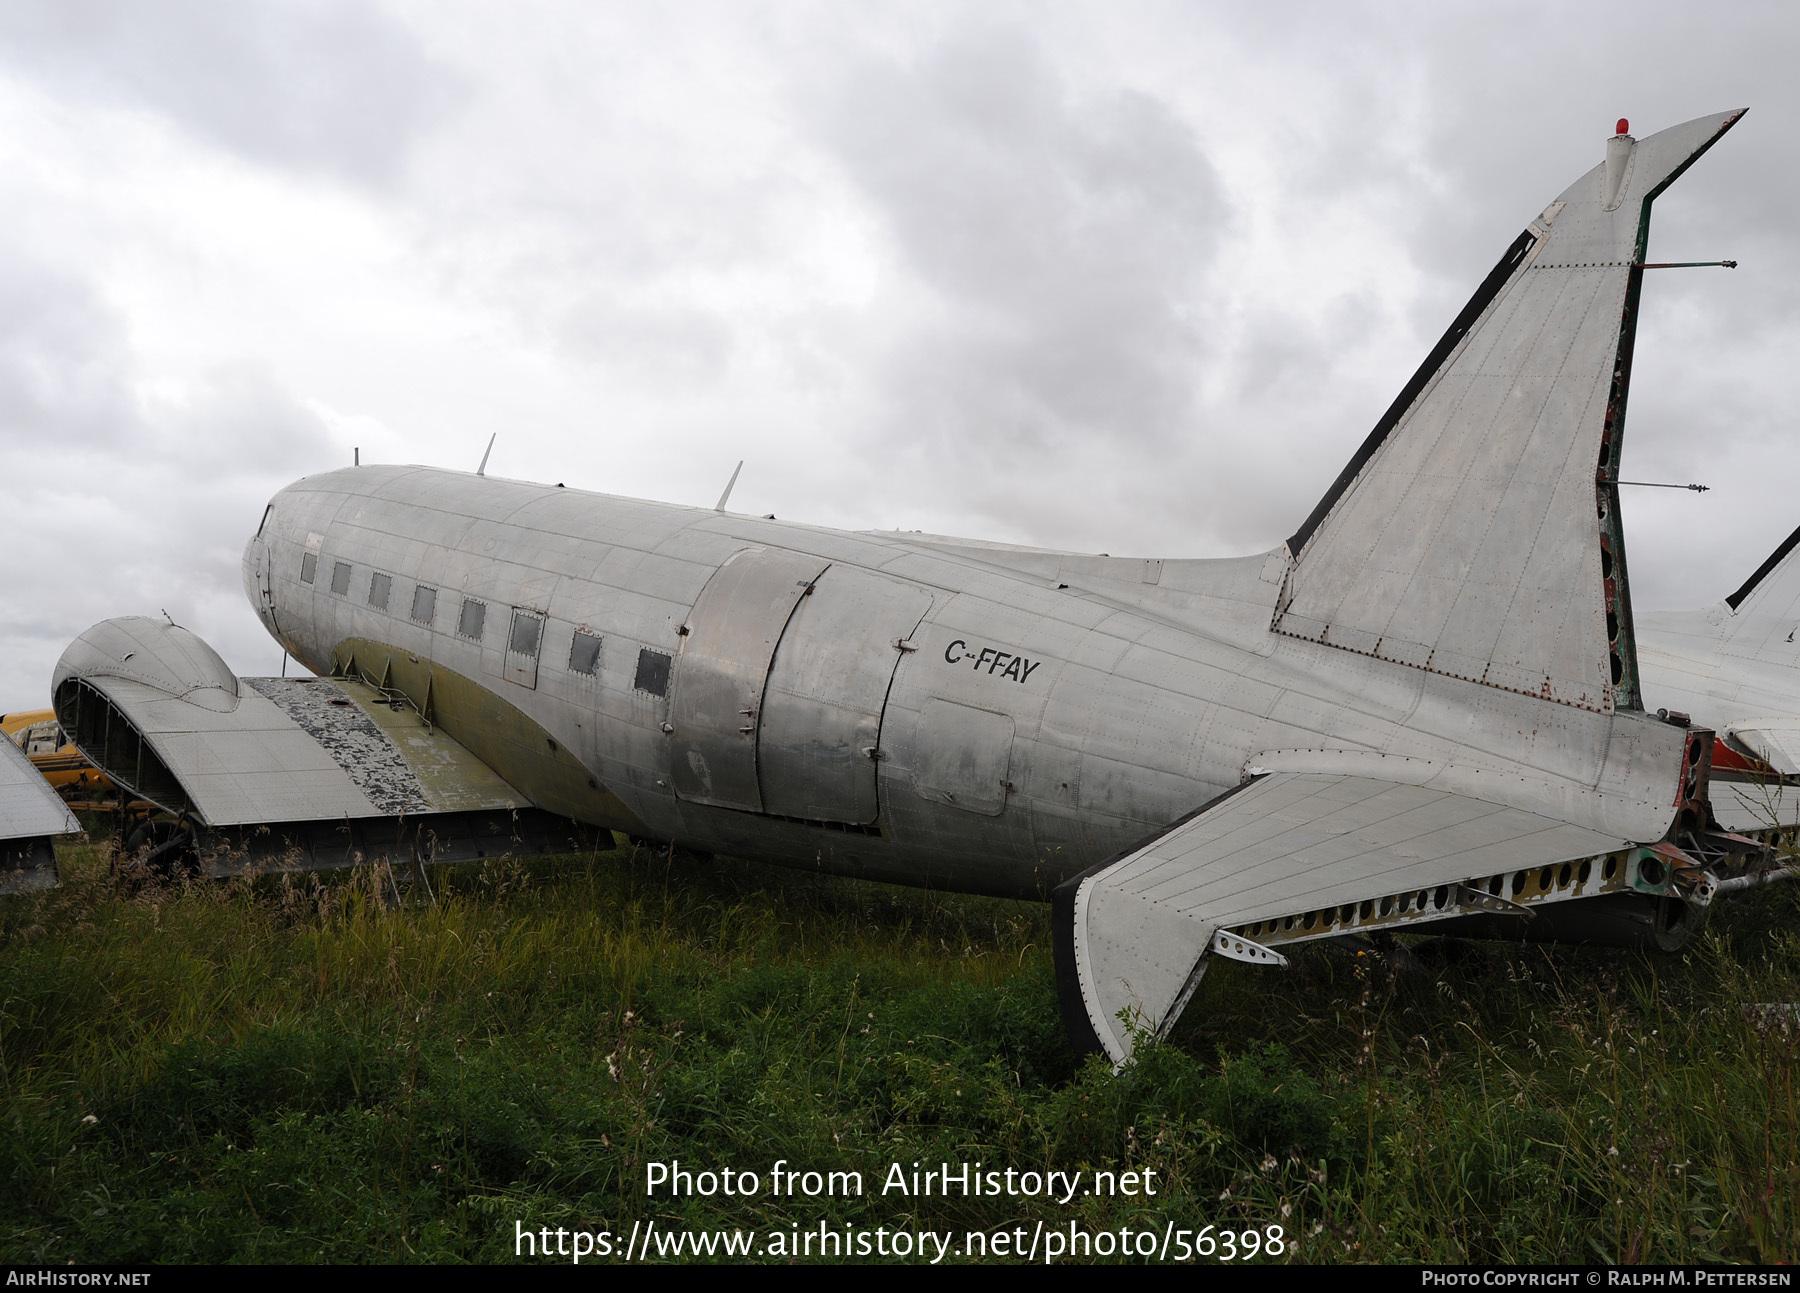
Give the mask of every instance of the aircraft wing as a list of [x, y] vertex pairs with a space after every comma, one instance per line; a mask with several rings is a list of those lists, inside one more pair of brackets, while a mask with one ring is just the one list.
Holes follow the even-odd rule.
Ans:
[[1279, 772], [1256, 776], [1148, 840], [1070, 880], [1054, 892], [1059, 990], [1070, 1031], [1119, 1064], [1131, 1053], [1134, 1027], [1167, 1034], [1215, 952], [1252, 960], [1279, 961], [1261, 944], [1373, 931], [1424, 921], [1523, 911], [1513, 900], [1524, 889], [1578, 891], [1621, 878], [1606, 866], [1564, 871], [1560, 864], [1594, 860], [1631, 845], [1615, 836], [1456, 793], [1362, 776]]
[[0, 893], [12, 893], [53, 886], [57, 881], [52, 836], [74, 833], [82, 828], [31, 761], [10, 739], [0, 737]]
[[251, 863], [268, 868], [342, 866], [383, 857], [449, 861], [567, 848], [566, 822], [547, 814], [400, 695], [356, 678], [237, 678], [205, 642], [178, 626], [132, 616], [95, 625], [66, 650], [53, 682], [57, 713], [79, 750], [115, 782], [206, 836], [201, 852], [215, 873], [229, 873]]
[[[95, 681], [88, 692], [76, 692], [76, 706], [98, 694], [141, 740], [144, 747], [128, 774], [139, 792], [173, 813], [185, 811], [213, 828], [289, 820], [366, 818], [472, 809], [511, 809], [529, 806], [529, 801], [408, 705], [393, 705], [383, 693], [359, 680], [302, 678], [243, 678], [240, 703], [227, 713], [201, 707], [137, 681], [115, 678]], [[77, 708], [78, 731], [96, 724]]]

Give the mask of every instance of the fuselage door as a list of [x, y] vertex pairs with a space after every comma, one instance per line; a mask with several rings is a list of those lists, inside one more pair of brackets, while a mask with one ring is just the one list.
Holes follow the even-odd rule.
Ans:
[[881, 723], [888, 692], [903, 647], [930, 607], [933, 596], [923, 588], [852, 566], [834, 565], [822, 574], [791, 616], [769, 672], [758, 741], [758, 764], [765, 812], [816, 821], [866, 824], [876, 820]]
[[271, 630], [278, 633], [275, 620], [272, 581], [272, 563], [269, 548], [260, 533], [251, 542], [252, 573], [258, 597], [256, 608]]
[[780, 550], [749, 548], [735, 554], [711, 577], [697, 600], [684, 634], [671, 697], [671, 781], [678, 796], [693, 802], [754, 812], [764, 811], [757, 770], [757, 730], [771, 659], [797, 604], [828, 564], [824, 559]]
[[515, 607], [506, 646], [504, 675], [508, 680], [533, 689], [536, 685], [544, 617], [536, 611]]

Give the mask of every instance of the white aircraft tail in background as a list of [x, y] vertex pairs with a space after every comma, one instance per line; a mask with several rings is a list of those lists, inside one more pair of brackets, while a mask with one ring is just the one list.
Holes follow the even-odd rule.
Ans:
[[1790, 827], [1800, 820], [1800, 796], [1783, 782], [1800, 774], [1800, 557], [1800, 528], [1791, 534], [1733, 594], [1706, 610], [1645, 613], [1639, 643], [1646, 702], [1717, 731], [1713, 804], [1720, 821], [1737, 830], [1753, 830], [1777, 823]]

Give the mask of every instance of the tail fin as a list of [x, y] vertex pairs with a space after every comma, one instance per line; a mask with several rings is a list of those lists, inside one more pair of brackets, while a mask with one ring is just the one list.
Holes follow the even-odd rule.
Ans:
[[1795, 659], [1794, 636], [1800, 625], [1800, 557], [1794, 552], [1800, 545], [1800, 529], [1796, 529], [1724, 603], [1731, 613], [1721, 629], [1722, 651], [1728, 655], [1790, 665]]
[[1641, 706], [1616, 483], [1651, 201], [1743, 114], [1740, 110], [1700, 118], [1639, 141], [1623, 134], [1609, 141], [1607, 159], [1569, 187], [1515, 241], [1288, 545], [1292, 565], [1273, 625], [1274, 631], [1600, 712]]

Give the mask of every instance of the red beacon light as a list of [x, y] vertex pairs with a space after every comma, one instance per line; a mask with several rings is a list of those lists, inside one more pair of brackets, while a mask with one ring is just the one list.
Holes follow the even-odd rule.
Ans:
[[1616, 135], [1623, 136], [1629, 133], [1629, 125], [1628, 120], [1624, 118], [1619, 118], [1617, 124]]

